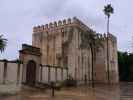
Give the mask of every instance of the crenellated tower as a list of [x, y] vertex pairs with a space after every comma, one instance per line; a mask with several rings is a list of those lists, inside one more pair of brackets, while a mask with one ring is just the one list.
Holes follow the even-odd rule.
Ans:
[[[91, 72], [92, 68], [91, 67], [91, 54], [90, 50], [82, 50], [80, 49], [81, 37], [81, 33], [84, 31], [93, 30], [90, 28], [81, 21], [75, 17], [74, 18], [70, 18], [49, 23], [49, 24], [38, 26], [33, 27], [32, 45], [36, 47], [40, 48], [42, 54], [41, 59], [41, 63], [47, 65], [54, 65], [64, 67], [68, 67], [69, 71], [69, 75], [73, 77], [74, 79], [78, 80], [79, 83], [83, 83], [85, 79], [86, 78], [88, 82], [90, 81], [92, 77]], [[118, 79], [117, 52], [117, 41], [116, 37], [111, 34], [105, 35], [107, 34], [99, 34], [97, 35], [103, 42], [103, 48], [99, 49], [101, 50], [97, 52], [96, 59], [96, 61], [94, 69], [94, 80], [97, 82], [102, 82], [107, 83], [108, 74], [108, 70], [109, 70], [109, 74], [110, 82], [114, 83], [118, 83]], [[107, 54], [108, 56], [109, 68], [107, 68]], [[107, 47], [108, 46], [108, 53], [107, 51]], [[107, 41], [108, 41], [108, 45], [107, 45]]]

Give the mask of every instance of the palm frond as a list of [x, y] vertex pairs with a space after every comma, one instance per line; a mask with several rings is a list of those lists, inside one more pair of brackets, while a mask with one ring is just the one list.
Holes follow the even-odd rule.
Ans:
[[3, 35], [0, 35], [0, 52], [3, 52], [4, 51], [7, 44], [7, 39], [3, 38]]
[[105, 6], [104, 7], [103, 11], [106, 16], [110, 17], [110, 15], [114, 13], [114, 9], [111, 4], [109, 4]]

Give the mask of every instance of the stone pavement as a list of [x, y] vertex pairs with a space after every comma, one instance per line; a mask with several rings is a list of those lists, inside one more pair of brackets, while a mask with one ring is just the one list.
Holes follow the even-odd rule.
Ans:
[[133, 83], [123, 83], [119, 85], [109, 85], [111, 86], [105, 85], [95, 85], [95, 88], [91, 88], [91, 86], [80, 86], [73, 88], [64, 88], [59, 91], [55, 91], [55, 97], [52, 97], [51, 94], [51, 90], [47, 89], [48, 90], [41, 90], [33, 88], [26, 87], [24, 88], [18, 93], [14, 95], [2, 95], [0, 96], [0, 100], [133, 100]]
[[10, 94], [14, 94], [19, 91], [20, 91], [21, 87], [20, 83], [19, 85], [16, 85], [16, 83], [13, 84], [0, 84], [0, 94], [6, 94], [4, 93]]

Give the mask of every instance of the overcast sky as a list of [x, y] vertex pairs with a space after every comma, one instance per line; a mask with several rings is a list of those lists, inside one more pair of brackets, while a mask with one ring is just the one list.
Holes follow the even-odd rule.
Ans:
[[4, 37], [8, 39], [8, 45], [4, 53], [0, 54], [0, 59], [4, 58], [13, 59], [18, 58], [18, 52], [21, 48], [22, 43], [24, 43], [31, 44], [32, 40], [32, 30], [33, 26], [49, 23], [49, 22], [70, 17], [74, 17], [75, 16], [81, 20], [86, 24], [98, 32], [102, 33], [106, 32], [106, 18], [104, 14], [103, 13], [103, 9], [104, 5], [108, 2], [111, 2], [115, 10], [113, 15], [111, 16], [110, 31], [113, 34], [118, 37], [118, 49], [120, 50], [127, 51], [131, 51], [132, 49], [131, 44], [132, 40], [133, 26], [132, 18], [133, 18], [133, 12], [129, 12], [133, 10], [133, 0], [0, 0], [0, 34], [4, 34]]

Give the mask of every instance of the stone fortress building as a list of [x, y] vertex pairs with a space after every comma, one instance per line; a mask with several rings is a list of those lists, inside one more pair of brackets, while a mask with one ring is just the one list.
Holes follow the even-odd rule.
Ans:
[[[90, 50], [86, 49], [82, 49], [80, 48], [81, 38], [81, 34], [85, 34], [83, 32], [87, 30], [92, 30], [81, 21], [75, 17], [73, 19], [69, 19], [52, 23], [46, 24], [47, 25], [38, 26], [33, 28], [32, 42], [32, 46], [27, 45], [23, 45], [22, 50], [20, 50], [20, 59], [24, 62], [23, 65], [23, 82], [28, 82], [28, 81], [32, 82], [39, 81], [43, 82], [58, 81], [62, 81], [68, 78], [68, 76], [71, 76], [72, 78], [77, 80], [79, 84], [84, 82], [86, 78], [87, 82], [91, 82], [92, 78], [91, 54]], [[119, 79], [118, 77], [117, 48], [117, 41], [116, 37], [111, 34], [98, 34], [97, 36], [103, 40], [103, 48], [99, 48], [101, 49], [96, 54], [96, 60], [94, 65], [94, 69], [93, 76], [95, 82], [104, 83], [118, 83]], [[108, 46], [107, 44], [108, 41]]]

